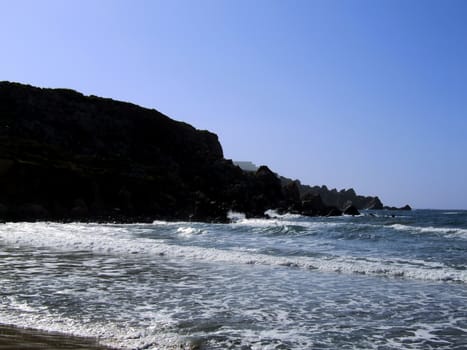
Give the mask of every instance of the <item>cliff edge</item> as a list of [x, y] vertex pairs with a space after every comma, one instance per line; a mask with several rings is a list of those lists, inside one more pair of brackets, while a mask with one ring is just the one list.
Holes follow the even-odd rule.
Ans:
[[260, 169], [256, 174], [246, 174], [229, 160], [224, 159], [222, 148], [215, 134], [195, 128], [185, 123], [173, 120], [157, 111], [140, 107], [133, 104], [83, 94], [67, 89], [48, 89], [7, 82], [0, 82], [0, 220], [87, 220], [128, 222], [161, 219], [176, 220], [227, 221], [227, 211], [234, 210], [245, 212], [249, 216], [261, 216], [267, 209], [277, 207], [282, 197], [281, 183], [273, 179], [266, 169]]
[[342, 215], [342, 208], [322, 202], [321, 193], [308, 193], [305, 197], [296, 181], [285, 184], [267, 166], [261, 166], [254, 172], [245, 172], [224, 157], [217, 135], [208, 131], [198, 130], [188, 124], [171, 119], [158, 111], [115, 100], [85, 95], [69, 89], [49, 89], [8, 82], [0, 82], [0, 220], [7, 221], [55, 220], [108, 221], [126, 222], [147, 221], [158, 219], [226, 222], [228, 210], [243, 212], [249, 217], [262, 217], [267, 209], [277, 209], [281, 212], [293, 211], [308, 215]]

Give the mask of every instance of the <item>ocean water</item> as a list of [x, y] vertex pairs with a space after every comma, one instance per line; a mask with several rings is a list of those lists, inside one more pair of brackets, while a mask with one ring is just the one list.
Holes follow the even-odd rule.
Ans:
[[236, 213], [231, 224], [212, 224], [181, 222], [156, 222], [152, 224], [12, 223], [0, 224], [0, 323], [99, 339], [102, 344], [122, 349], [461, 349], [467, 349], [467, 211], [439, 211], [417, 210], [410, 212], [398, 212], [394, 218], [387, 212], [366, 212], [359, 217], [311, 218], [291, 215], [279, 216], [266, 220], [249, 220]]

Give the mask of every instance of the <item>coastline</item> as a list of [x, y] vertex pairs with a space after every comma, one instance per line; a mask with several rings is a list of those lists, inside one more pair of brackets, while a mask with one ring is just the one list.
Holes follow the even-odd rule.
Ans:
[[112, 348], [100, 345], [96, 339], [90, 338], [84, 338], [57, 333], [48, 332], [31, 329], [26, 329], [0, 324], [0, 350], [42, 350], [46, 349], [51, 350], [69, 350], [73, 349], [88, 350], [111, 350]]

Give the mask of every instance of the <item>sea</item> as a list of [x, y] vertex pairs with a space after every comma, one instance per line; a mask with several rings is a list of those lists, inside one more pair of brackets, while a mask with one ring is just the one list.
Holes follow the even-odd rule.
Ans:
[[270, 219], [247, 219], [240, 213], [230, 213], [231, 224], [156, 221], [150, 224], [39, 223], [0, 223], [0, 324], [97, 339], [100, 344], [119, 349], [467, 349], [467, 211], [415, 210], [410, 212], [364, 211], [359, 216], [327, 217], [306, 217], [295, 215], [281, 215], [269, 210]]

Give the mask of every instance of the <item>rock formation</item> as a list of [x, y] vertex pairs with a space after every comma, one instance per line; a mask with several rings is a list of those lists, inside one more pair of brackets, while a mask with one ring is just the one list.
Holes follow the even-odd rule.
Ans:
[[44, 89], [16, 83], [0, 82], [0, 220], [51, 220], [114, 221], [123, 222], [150, 221], [156, 219], [226, 222], [228, 210], [243, 212], [249, 217], [262, 217], [267, 209], [276, 209], [282, 212], [291, 211], [309, 215], [341, 215], [344, 206], [351, 204], [356, 208], [382, 205], [377, 196], [369, 200], [357, 195], [351, 190], [339, 194], [337, 201], [329, 192], [301, 185], [298, 181], [283, 181], [265, 165], [252, 172], [244, 172], [230, 160], [224, 159], [222, 148], [216, 135], [210, 132], [196, 129], [185, 123], [173, 120], [157, 111], [140, 107], [133, 104], [92, 96], [85, 96], [75, 91], [64, 89]]
[[301, 196], [303, 197], [309, 194], [315, 195], [319, 195], [325, 205], [335, 207], [344, 210], [350, 206], [354, 206], [357, 210], [372, 209], [378, 210], [383, 209], [383, 205], [378, 197], [366, 196], [357, 195], [354, 189], [342, 190], [333, 189], [329, 190], [326, 185], [320, 186], [315, 186], [303, 185], [297, 180], [292, 180], [288, 178], [281, 177], [282, 184], [286, 185], [294, 181], [296, 182]]
[[154, 110], [145, 109], [131, 104], [91, 96], [87, 97], [74, 91], [62, 89], [41, 89], [13, 83], [1, 82], [0, 87], [0, 201], [7, 219], [17, 220], [42, 218], [59, 219], [75, 218], [133, 220], [156, 216], [170, 218], [185, 218], [202, 211], [205, 197], [209, 198], [213, 190], [210, 181], [216, 181], [216, 175], [212, 175], [212, 169], [234, 168], [223, 157], [222, 149], [215, 134], [197, 130], [185, 123], [175, 121]]
[[383, 207], [383, 209], [388, 210], [397, 211], [401, 210], [402, 211], [410, 211], [413, 209], [409, 206], [411, 205], [406, 204], [408, 205], [406, 205], [402, 207], [386, 206]]

